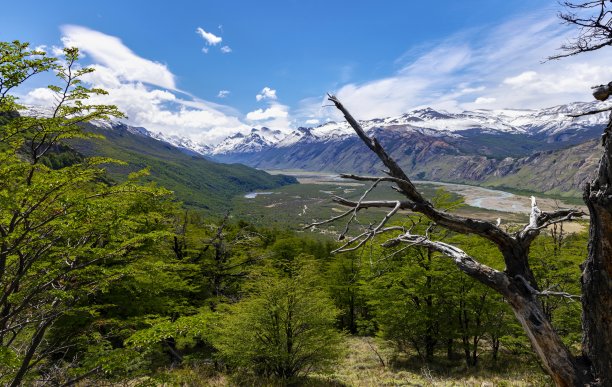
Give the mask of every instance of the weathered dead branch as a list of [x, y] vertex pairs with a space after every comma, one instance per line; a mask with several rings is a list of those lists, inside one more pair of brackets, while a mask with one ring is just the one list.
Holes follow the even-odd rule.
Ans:
[[[372, 223], [358, 235], [351, 238], [334, 252], [352, 251], [359, 248], [376, 236], [391, 231], [401, 233], [387, 239], [382, 245], [387, 248], [401, 244], [424, 247], [450, 258], [461, 271], [498, 292], [507, 300], [527, 334], [534, 349], [542, 361], [544, 367], [559, 386], [579, 385], [584, 379], [584, 370], [564, 345], [543, 312], [537, 296], [557, 295], [567, 297], [572, 296], [550, 290], [541, 291], [530, 268], [528, 253], [531, 244], [541, 230], [553, 224], [583, 216], [584, 212], [573, 209], [562, 209], [551, 212], [541, 212], [534, 197], [529, 222], [518, 233], [510, 234], [494, 224], [485, 221], [458, 216], [437, 208], [422, 195], [398, 164], [375, 138], [368, 136], [361, 126], [335, 96], [329, 95], [328, 99], [339, 109], [358, 136], [369, 149], [376, 154], [387, 169], [387, 177], [371, 177], [343, 174], [343, 178], [359, 181], [373, 181], [374, 183], [357, 202], [334, 196], [334, 202], [350, 208], [344, 214], [312, 225], [322, 224], [337, 220], [351, 213], [355, 216], [359, 210], [370, 208], [390, 208], [375, 227]], [[481, 263], [459, 248], [440, 241], [432, 241], [428, 235], [415, 235], [403, 227], [384, 227], [390, 219], [401, 209], [424, 215], [434, 224], [460, 234], [474, 234], [493, 242], [501, 252], [506, 266], [505, 271], [499, 271]], [[394, 188], [408, 200], [365, 200], [366, 195], [382, 181], [392, 182], [396, 184]], [[347, 225], [341, 237], [349, 230]]]

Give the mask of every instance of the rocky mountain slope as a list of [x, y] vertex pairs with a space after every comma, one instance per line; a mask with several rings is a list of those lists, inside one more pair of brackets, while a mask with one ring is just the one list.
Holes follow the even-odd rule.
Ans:
[[[412, 177], [423, 180], [454, 182], [535, 191], [564, 196], [580, 196], [581, 187], [595, 168], [600, 150], [597, 141], [607, 120], [607, 114], [591, 115], [573, 119], [568, 115], [593, 110], [595, 106], [589, 103], [575, 103], [541, 110], [483, 110], [459, 113], [440, 112], [429, 108], [416, 110], [397, 117], [370, 120], [360, 122], [369, 135], [376, 136], [379, 140]], [[280, 138], [278, 132], [271, 138], [269, 129], [253, 130], [249, 135], [227, 139], [208, 154], [216, 160], [238, 162], [264, 169], [295, 169], [334, 172], [378, 173], [382, 165], [356, 137], [348, 124], [331, 122], [314, 128], [300, 128]]]
[[[573, 103], [540, 110], [481, 110], [452, 113], [427, 108], [414, 110], [396, 117], [379, 118], [360, 122], [368, 134], [376, 137], [414, 179], [454, 182], [541, 192], [564, 196], [580, 196], [581, 188], [595, 168], [600, 152], [598, 141], [607, 118], [605, 113], [574, 118], [568, 116], [603, 107], [590, 103]], [[313, 128], [299, 128], [288, 132], [265, 128], [253, 129], [248, 134], [236, 133], [215, 146], [196, 143], [188, 139], [151, 132], [144, 128], [132, 127], [116, 123], [96, 123], [94, 130], [100, 130], [124, 151], [128, 151], [136, 162], [140, 161], [146, 138], [186, 157], [210, 163], [209, 159], [226, 163], [240, 163], [261, 169], [294, 169], [325, 172], [345, 172], [378, 174], [381, 164], [357, 138], [347, 122], [329, 122]], [[116, 136], [122, 132], [141, 137], [128, 149]], [[245, 187], [253, 190], [256, 186], [254, 177]], [[173, 176], [172, 180], [182, 180], [181, 176]], [[160, 168], [158, 174], [168, 174]], [[259, 172], [253, 172], [252, 177], [259, 176]], [[162, 156], [171, 160], [176, 156]], [[185, 180], [186, 185], [196, 184]]]

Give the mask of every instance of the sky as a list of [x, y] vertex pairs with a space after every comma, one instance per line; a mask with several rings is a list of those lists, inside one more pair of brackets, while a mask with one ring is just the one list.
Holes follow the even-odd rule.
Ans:
[[[475, 109], [537, 109], [571, 102], [592, 100], [589, 87], [612, 80], [612, 49], [554, 61], [545, 61], [548, 56], [558, 53], [558, 47], [577, 33], [558, 19], [559, 5], [555, 0], [439, 0], [434, 2], [391, 0], [368, 1], [356, 0], [163, 1], [116, 0], [94, 1], [38, 1], [4, 3], [0, 15], [0, 39], [4, 41], [21, 40], [57, 56], [65, 46], [77, 46], [82, 51], [82, 65], [97, 69], [85, 79], [91, 85], [104, 88], [110, 93], [103, 102], [116, 104], [128, 115], [128, 124], [215, 145], [230, 134], [264, 126], [285, 131], [341, 119], [325, 98], [327, 92], [337, 95], [359, 120], [400, 115], [415, 108], [428, 107], [456, 112]], [[46, 86], [53, 79], [43, 76], [26, 83], [18, 92], [23, 103], [42, 105], [53, 103], [53, 96]]]

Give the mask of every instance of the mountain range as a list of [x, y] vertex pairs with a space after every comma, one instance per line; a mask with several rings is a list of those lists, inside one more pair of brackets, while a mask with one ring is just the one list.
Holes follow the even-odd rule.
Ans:
[[[600, 155], [600, 137], [607, 119], [605, 112], [571, 119], [570, 115], [603, 108], [591, 103], [574, 103], [540, 110], [479, 110], [454, 113], [428, 108], [414, 110], [398, 116], [359, 121], [368, 134], [376, 137], [413, 179], [462, 183], [572, 197], [580, 196], [582, 187], [594, 171]], [[172, 190], [186, 205], [206, 209], [228, 209], [228, 197], [255, 190], [264, 190], [297, 182], [293, 177], [269, 174], [261, 170], [301, 170], [318, 172], [380, 174], [382, 165], [358, 138], [347, 122], [327, 122], [321, 126], [284, 131], [255, 127], [248, 134], [235, 133], [216, 145], [198, 143], [186, 138], [165, 135], [115, 121], [89, 123], [85, 129], [106, 138], [73, 141], [73, 147], [84, 156], [106, 156], [128, 162], [127, 166], [108, 166], [109, 172], [115, 179], [122, 179], [130, 172], [146, 167], [152, 171], [149, 179]], [[31, 108], [28, 114], [45, 114], [43, 110]]]
[[[599, 104], [578, 102], [537, 110], [478, 110], [453, 113], [429, 108], [417, 109], [398, 116], [359, 121], [367, 134], [376, 137], [412, 178], [422, 180], [443, 181], [538, 192], [562, 196], [579, 196], [582, 187], [594, 170], [599, 156], [598, 140], [607, 121], [607, 113], [602, 113], [574, 118], [569, 116], [603, 108]], [[378, 174], [382, 166], [376, 158], [361, 142], [346, 122], [328, 122], [320, 126], [308, 128], [303, 127], [287, 132], [265, 128], [253, 128], [249, 134], [236, 133], [215, 146], [194, 143], [177, 137], [165, 137], [160, 134], [150, 134], [188, 151], [204, 155], [218, 162], [242, 163], [260, 169], [294, 169], [322, 172], [342, 172]]]

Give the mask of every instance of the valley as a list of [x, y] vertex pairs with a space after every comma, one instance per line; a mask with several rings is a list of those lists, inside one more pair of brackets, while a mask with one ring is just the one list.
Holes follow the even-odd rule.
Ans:
[[[370, 185], [340, 178], [337, 174], [322, 173], [294, 170], [269, 170], [269, 174], [276, 175], [280, 174], [295, 177], [300, 184], [281, 187], [276, 189], [242, 194], [233, 198], [232, 216], [238, 219], [244, 219], [255, 224], [289, 228], [299, 230], [308, 223], [329, 218], [346, 210], [331, 200], [334, 195], [357, 201]], [[495, 223], [499, 217], [503, 224], [527, 223], [530, 209], [530, 195], [512, 193], [504, 191], [462, 184], [416, 181], [417, 186], [430, 201], [438, 194], [440, 189], [448, 192], [453, 200], [463, 199], [464, 204], [452, 211], [465, 216], [474, 217]], [[538, 205], [544, 212], [560, 208], [579, 208], [586, 211], [585, 206], [572, 201], [547, 197], [538, 197]], [[379, 188], [369, 194], [368, 199], [403, 199], [387, 184], [382, 184]], [[360, 212], [360, 220], [366, 224], [378, 220], [385, 214], [380, 208]], [[335, 226], [342, 225], [340, 221]]]
[[[455, 113], [429, 108], [416, 109], [396, 117], [384, 117], [359, 121], [369, 136], [376, 137], [412, 179], [473, 185], [516, 191], [530, 191], [558, 197], [581, 198], [583, 185], [591, 179], [599, 158], [599, 138], [606, 119], [603, 113], [575, 118], [571, 115], [601, 108], [602, 104], [577, 102], [536, 110], [478, 110]], [[275, 130], [264, 127], [251, 129], [249, 133], [237, 132], [216, 145], [191, 143], [185, 139], [162, 137], [154, 132], [149, 135], [170, 143], [186, 151], [199, 153], [216, 161], [226, 163], [241, 163], [255, 168], [267, 170], [303, 170], [312, 172], [376, 174], [382, 166], [356, 137], [345, 121], [325, 123], [315, 127], [301, 127], [294, 130]]]
[[[362, 385], [608, 385], [611, 295], [604, 268], [610, 255], [612, 125], [605, 113], [612, 105], [604, 102], [612, 94], [612, 83], [596, 87], [595, 98], [602, 102], [569, 102], [582, 98], [548, 98], [533, 106], [527, 102], [514, 105], [491, 95], [494, 84], [505, 85], [504, 95], [528, 88], [545, 74], [526, 70], [518, 74], [505, 74], [486, 86], [482, 75], [443, 91], [433, 89], [441, 72], [471, 74], [419, 59], [384, 82], [406, 78], [392, 87], [413, 85], [414, 77], [403, 73], [424, 64], [434, 82], [415, 86], [427, 90], [429, 97], [418, 101], [410, 93], [396, 95], [402, 103], [391, 106], [367, 95], [392, 95], [380, 89], [378, 81], [360, 85], [348, 77], [337, 84], [341, 89], [320, 98], [297, 99], [287, 106], [286, 86], [251, 84], [249, 93], [260, 90], [246, 115], [231, 106], [247, 94], [221, 84], [205, 100], [191, 93], [162, 56], [151, 62], [138, 57], [120, 38], [75, 25], [60, 27], [91, 39], [75, 39], [76, 48], [0, 41], [0, 385], [272, 385], [362, 386]], [[197, 52], [214, 64], [214, 55], [234, 52], [221, 38], [199, 26], [194, 31], [209, 43]], [[22, 93], [22, 84], [37, 74], [55, 75], [56, 84]], [[224, 58], [238, 57], [250, 44], [233, 44], [235, 27], [227, 23], [227, 41], [236, 51]], [[225, 65], [221, 72], [198, 65], [200, 75], [235, 74], [235, 86], [247, 83]], [[347, 88], [375, 88], [357, 99], [346, 95]], [[464, 62], [445, 47], [444, 60]], [[264, 51], [259, 50], [248, 72], [256, 70]], [[319, 94], [323, 86], [314, 84], [308, 93]], [[160, 48], [165, 44], [145, 30]], [[352, 173], [355, 180], [342, 178], [339, 173]], [[275, 18], [268, 18], [252, 35]], [[296, 71], [286, 72], [293, 83]]]

